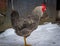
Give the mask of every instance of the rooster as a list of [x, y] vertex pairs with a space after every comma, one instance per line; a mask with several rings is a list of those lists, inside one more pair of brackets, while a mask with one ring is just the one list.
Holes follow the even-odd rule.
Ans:
[[13, 10], [12, 11], [11, 16], [11, 20], [13, 28], [15, 29], [15, 33], [20, 36], [24, 37], [25, 42], [25, 46], [29, 46], [27, 45], [26, 44], [26, 39], [29, 35], [30, 36], [31, 33], [38, 27], [40, 19], [41, 18], [43, 13], [42, 10], [42, 6], [37, 6], [36, 8], [32, 10], [31, 14], [26, 15], [28, 16], [22, 17], [20, 16], [18, 12], [19, 11]]

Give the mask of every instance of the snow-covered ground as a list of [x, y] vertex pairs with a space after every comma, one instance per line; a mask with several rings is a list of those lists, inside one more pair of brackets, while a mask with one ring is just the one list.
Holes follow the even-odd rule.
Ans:
[[[33, 46], [60, 46], [60, 28], [57, 24], [53, 24], [49, 23], [44, 25], [39, 25], [37, 29], [31, 33], [31, 34], [27, 39], [27, 43], [31, 44]], [[19, 36], [16, 35], [14, 31], [16, 31], [14, 29], [10, 28], [11, 29], [7, 29], [4, 33], [0, 34], [0, 46], [24, 46], [24, 41], [23, 37]]]

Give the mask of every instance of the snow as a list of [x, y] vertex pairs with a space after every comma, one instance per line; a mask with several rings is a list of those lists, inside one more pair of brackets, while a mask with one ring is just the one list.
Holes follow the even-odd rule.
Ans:
[[[27, 39], [27, 43], [32, 45], [33, 46], [60, 46], [60, 26], [56, 24], [48, 23], [49, 24], [39, 25], [37, 29], [33, 31], [29, 37]], [[24, 46], [24, 41], [23, 37], [16, 35], [15, 31], [14, 33], [15, 30], [11, 28], [9, 29], [7, 29], [4, 33], [0, 34], [0, 46]]]

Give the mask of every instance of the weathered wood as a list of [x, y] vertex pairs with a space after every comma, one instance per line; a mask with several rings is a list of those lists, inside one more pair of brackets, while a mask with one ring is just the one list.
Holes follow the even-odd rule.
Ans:
[[5, 13], [7, 9], [7, 0], [0, 0], [0, 12]]
[[8, 9], [8, 1], [6, 0], [0, 0], [0, 32], [2, 32], [11, 27], [12, 27], [11, 24], [10, 18], [8, 13], [7, 13], [8, 11], [7, 7]]

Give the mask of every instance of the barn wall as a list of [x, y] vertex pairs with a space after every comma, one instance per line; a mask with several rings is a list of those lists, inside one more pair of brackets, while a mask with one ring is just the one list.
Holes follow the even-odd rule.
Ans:
[[47, 7], [47, 12], [50, 17], [52, 20], [53, 21], [55, 21], [57, 15], [56, 6], [56, 0], [48, 0], [47, 5], [46, 3]]

